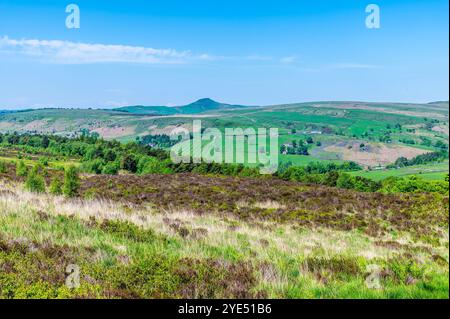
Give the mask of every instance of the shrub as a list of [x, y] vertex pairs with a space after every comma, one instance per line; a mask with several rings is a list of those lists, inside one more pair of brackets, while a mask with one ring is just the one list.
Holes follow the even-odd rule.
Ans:
[[80, 183], [77, 169], [72, 165], [67, 168], [66, 168], [65, 172], [63, 190], [62, 189], [63, 193], [66, 197], [74, 197], [78, 194], [79, 186], [80, 188]]
[[357, 191], [364, 192], [374, 192], [378, 191], [381, 187], [381, 183], [370, 179], [359, 176], [354, 177], [354, 187]]
[[41, 166], [37, 165], [28, 173], [27, 178], [25, 184], [25, 188], [28, 190], [32, 192], [40, 193], [44, 193], [45, 191], [45, 181], [43, 176], [41, 175], [40, 171], [40, 167]]
[[6, 163], [5, 161], [0, 161], [0, 173], [5, 173], [7, 172], [7, 168]]
[[104, 166], [103, 161], [100, 159], [93, 159], [95, 160], [86, 161], [82, 163], [81, 169], [83, 172], [97, 174], [101, 174]]
[[404, 257], [400, 257], [395, 259], [389, 259], [386, 263], [386, 268], [388, 268], [392, 274], [394, 281], [401, 282], [405, 284], [411, 279], [422, 279], [424, 275], [425, 270], [423, 265], [419, 265], [414, 261], [410, 259]]
[[354, 178], [350, 175], [345, 173], [341, 174], [337, 180], [336, 185], [338, 188], [347, 189], [353, 189], [355, 186], [355, 182]]
[[144, 156], [139, 159], [139, 160], [137, 168], [137, 172], [142, 175], [149, 174], [169, 174], [173, 171], [168, 167], [168, 161], [163, 161], [156, 159], [158, 158], [148, 156]]
[[17, 162], [16, 167], [16, 175], [22, 177], [23, 177], [27, 176], [28, 170], [23, 160], [21, 160]]
[[117, 175], [117, 172], [118, 174], [120, 168], [120, 164], [119, 163], [115, 161], [116, 162], [108, 162], [103, 168], [101, 173], [103, 174], [112, 175]]
[[59, 178], [55, 177], [56, 178], [53, 178], [50, 184], [50, 193], [56, 195], [61, 195], [62, 193], [62, 183]]
[[437, 193], [445, 195], [448, 195], [449, 191], [449, 186], [448, 182], [444, 181], [427, 181], [420, 178], [416, 176], [411, 176], [407, 178], [402, 178], [392, 177], [386, 178], [382, 183], [382, 187], [381, 191], [385, 193], [418, 193], [420, 192]]
[[48, 166], [49, 164], [49, 159], [46, 157], [42, 157], [39, 159], [39, 163], [43, 165], [44, 166]]
[[441, 162], [448, 159], [449, 153], [444, 149], [439, 150], [441, 151], [428, 153], [416, 156], [416, 157], [410, 160], [404, 157], [401, 157], [396, 160], [395, 163], [388, 165], [387, 168], [394, 168], [410, 166], [419, 165], [430, 163], [434, 163]]
[[135, 156], [132, 154], [127, 154], [122, 160], [122, 168], [125, 170], [127, 170], [133, 173], [136, 173], [137, 171], [137, 165], [138, 163]]
[[323, 184], [327, 186], [334, 187], [337, 185], [337, 181], [339, 178], [339, 173], [336, 171], [333, 171], [326, 173], [324, 178], [323, 180]]

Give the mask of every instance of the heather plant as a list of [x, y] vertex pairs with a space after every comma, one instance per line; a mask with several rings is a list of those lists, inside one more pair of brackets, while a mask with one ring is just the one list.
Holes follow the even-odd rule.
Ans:
[[[202, 215], [184, 211], [168, 210], [162, 215], [146, 208], [129, 210], [121, 204], [98, 201], [65, 201], [37, 194], [22, 196], [20, 190], [12, 190], [16, 194], [6, 193], [0, 194], [0, 248], [0, 262], [5, 266], [0, 273], [0, 298], [256, 298], [439, 298], [448, 299], [448, 222], [442, 225], [435, 220], [436, 210], [427, 209], [419, 217], [439, 230], [439, 240], [425, 245], [424, 237], [410, 242], [412, 216], [406, 216], [404, 231], [394, 230], [382, 235], [369, 234], [359, 231], [342, 231], [327, 227], [317, 227], [309, 223], [298, 229], [298, 222], [272, 222], [252, 219], [247, 221], [230, 216], [216, 215], [204, 209]], [[79, 288], [72, 289], [66, 286], [63, 274], [69, 261], [82, 269]], [[284, 183], [273, 185], [268, 182], [263, 188], [269, 192], [289, 192]], [[336, 189], [330, 198], [343, 198], [347, 196], [369, 196]], [[363, 216], [351, 216], [348, 211], [337, 219], [347, 219], [347, 223], [358, 224]], [[315, 214], [331, 226], [336, 220], [327, 220], [327, 214]], [[403, 213], [392, 211], [392, 222], [402, 217]], [[301, 194], [315, 199], [316, 194], [304, 189]], [[179, 186], [192, 184], [192, 180], [177, 180]], [[371, 288], [369, 278], [374, 278], [380, 288]], [[215, 191], [222, 191], [225, 185], [212, 185]], [[20, 202], [10, 203], [13, 196], [23, 198]], [[154, 176], [137, 177], [128, 176], [136, 181]], [[276, 208], [276, 203], [267, 203], [261, 206]], [[440, 210], [448, 220], [448, 211]], [[104, 212], [115, 211], [114, 217]], [[218, 178], [215, 184], [221, 183], [222, 179]]]

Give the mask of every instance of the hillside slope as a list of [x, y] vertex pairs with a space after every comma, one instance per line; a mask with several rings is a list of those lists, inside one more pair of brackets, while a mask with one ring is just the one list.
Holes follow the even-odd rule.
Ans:
[[[83, 176], [80, 198], [69, 199], [58, 196], [31, 193], [23, 190], [22, 181], [11, 169], [0, 176], [0, 298], [255, 298], [448, 298], [448, 199], [422, 194], [389, 195], [360, 193], [343, 190], [310, 187], [296, 183], [262, 179], [209, 177], [189, 174], [136, 176]], [[68, 265], [79, 267], [79, 288], [71, 289], [64, 284]]]

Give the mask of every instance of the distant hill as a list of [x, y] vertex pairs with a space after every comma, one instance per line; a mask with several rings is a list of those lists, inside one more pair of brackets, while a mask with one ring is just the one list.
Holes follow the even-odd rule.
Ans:
[[138, 115], [174, 115], [179, 113], [177, 109], [178, 108], [163, 106], [144, 106], [138, 105], [136, 106], [127, 106], [113, 109], [113, 112], [114, 111], [133, 114]]
[[234, 105], [223, 103], [218, 102], [208, 98], [204, 98], [192, 103], [187, 105], [174, 107], [162, 106], [130, 106], [122, 107], [114, 109], [114, 111], [124, 112], [133, 114], [152, 115], [165, 115], [188, 114], [197, 114], [205, 112], [218, 110], [229, 109], [246, 108], [251, 106]]
[[[281, 161], [301, 165], [316, 161], [333, 161], [352, 160], [363, 165], [378, 167], [393, 163], [400, 157], [411, 158], [428, 150], [435, 150], [449, 144], [448, 102], [425, 104], [384, 102], [321, 101], [263, 106], [248, 106], [227, 104], [208, 99], [202, 99], [193, 103], [178, 107], [156, 106], [131, 106], [114, 109], [40, 109], [7, 113], [0, 113], [0, 133], [7, 132], [56, 134], [66, 136], [73, 136], [85, 131], [94, 132], [108, 140], [115, 139], [123, 142], [134, 141], [139, 136], [169, 134], [177, 127], [181, 126], [190, 130], [194, 119], [201, 119], [203, 128], [217, 128], [222, 131], [228, 128], [279, 128], [279, 145], [290, 144], [312, 137], [314, 142], [309, 144], [309, 155], [289, 154], [281, 154]], [[361, 149], [362, 144], [368, 147]]]
[[448, 108], [449, 104], [449, 101], [437, 101], [428, 103], [430, 105], [435, 105], [439, 106], [446, 107]]

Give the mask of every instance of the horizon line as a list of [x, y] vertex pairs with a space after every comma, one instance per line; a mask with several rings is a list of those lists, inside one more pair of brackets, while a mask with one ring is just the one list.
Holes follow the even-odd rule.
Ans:
[[204, 100], [208, 99], [214, 102], [230, 105], [230, 107], [235, 106], [259, 107], [265, 107], [300, 104], [317, 103], [328, 103], [332, 102], [339, 103], [372, 103], [376, 104], [380, 103], [403, 104], [414, 104], [425, 105], [435, 103], [449, 103], [449, 100], [433, 100], [425, 102], [415, 102], [393, 101], [385, 101], [377, 100], [379, 101], [367, 100], [314, 100], [295, 102], [291, 102], [275, 104], [259, 105], [254, 105], [238, 104], [223, 102], [219, 102], [211, 98], [202, 98], [183, 105], [171, 106], [153, 104], [155, 105], [136, 104], [132, 104], [117, 106], [104, 106], [106, 107], [98, 106], [65, 106], [57, 107], [59, 106], [29, 107], [21, 107], [7, 108], [0, 107], [0, 111], [22, 111], [45, 110], [71, 110], [75, 109], [86, 110], [115, 110], [126, 107], [156, 107], [179, 108]]

